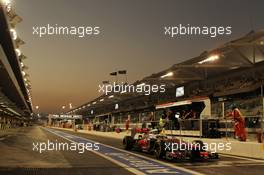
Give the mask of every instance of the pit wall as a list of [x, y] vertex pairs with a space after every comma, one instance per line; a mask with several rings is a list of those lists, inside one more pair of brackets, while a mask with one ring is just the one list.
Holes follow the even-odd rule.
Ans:
[[[228, 155], [239, 156], [245, 157], [249, 158], [262, 159], [264, 160], [264, 145], [263, 143], [245, 142], [241, 142], [236, 140], [223, 138], [219, 139], [214, 139], [187, 137], [179, 137], [186, 141], [193, 142], [191, 141], [197, 140], [201, 140], [209, 145], [216, 145], [214, 144], [221, 145], [225, 144], [224, 145], [228, 144], [231, 146], [231, 150], [227, 150], [223, 149], [222, 151], [219, 150], [216, 152]], [[77, 132], [89, 134], [99, 136], [117, 139], [119, 139], [121, 143], [121, 141], [126, 135], [130, 135], [130, 132], [120, 132], [122, 133], [110, 132], [91, 131], [85, 130], [78, 130]], [[73, 129], [60, 128], [56, 128], [59, 129], [68, 130], [73, 131]], [[168, 130], [168, 134], [170, 134], [169, 132]]]

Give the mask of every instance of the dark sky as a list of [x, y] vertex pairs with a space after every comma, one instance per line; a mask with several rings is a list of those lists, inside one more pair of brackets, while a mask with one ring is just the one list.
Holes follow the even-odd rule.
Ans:
[[[18, 24], [17, 29], [18, 35], [27, 43], [20, 49], [29, 58], [24, 62], [28, 66], [32, 87], [34, 105], [39, 105], [39, 110], [43, 112], [61, 112], [61, 106], [71, 103], [76, 107], [98, 96], [98, 85], [104, 80], [111, 80], [110, 72], [121, 69], [127, 69], [129, 83], [167, 68], [174, 64], [198, 55], [202, 52], [219, 46], [227, 41], [240, 37], [252, 30], [264, 29], [264, 14], [263, 10], [264, 0], [149, 0], [17, 0], [13, 2], [16, 11], [23, 19], [22, 23]], [[213, 38], [202, 36], [190, 36], [171, 38], [164, 36], [164, 26], [174, 26], [179, 24], [189, 24], [195, 26], [232, 26], [232, 35]], [[100, 36], [80, 38], [69, 36], [52, 36], [40, 38], [32, 34], [34, 26], [46, 26], [47, 24], [63, 26], [100, 26]]]

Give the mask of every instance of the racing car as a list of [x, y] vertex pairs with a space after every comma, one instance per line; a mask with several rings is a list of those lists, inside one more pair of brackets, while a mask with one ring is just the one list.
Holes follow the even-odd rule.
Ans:
[[214, 152], [211, 152], [205, 149], [204, 150], [203, 142], [199, 140], [196, 140], [191, 143], [183, 141], [184, 140], [179, 139], [174, 136], [170, 136], [165, 134], [161, 134], [157, 129], [151, 130], [145, 128], [143, 129], [138, 129], [137, 128], [135, 132], [131, 132], [130, 136], [128, 135], [124, 137], [123, 142], [124, 149], [129, 150], [135, 150], [152, 154], [155, 154], [156, 158], [160, 159], [164, 158], [168, 160], [199, 160], [218, 159], [218, 154]]

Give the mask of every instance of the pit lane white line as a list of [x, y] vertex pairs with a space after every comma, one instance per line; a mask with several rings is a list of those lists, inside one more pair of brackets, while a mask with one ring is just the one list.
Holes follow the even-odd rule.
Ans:
[[[198, 167], [201, 168], [213, 168], [226, 167], [237, 166], [235, 167], [240, 166], [242, 167], [247, 166], [263, 166], [264, 164], [264, 163], [258, 163], [250, 161], [243, 160], [241, 161], [219, 161], [215, 163], [217, 164], [212, 164], [200, 163], [194, 165]], [[185, 166], [193, 166], [191, 167], [195, 166], [192, 164], [182, 164]]]
[[[124, 150], [118, 148], [112, 147], [112, 146], [100, 143], [100, 144], [113, 149], [126, 153], [139, 157], [153, 161], [162, 165], [165, 165], [174, 168], [196, 175], [204, 175], [204, 174], [191, 170], [181, 167], [164, 162], [158, 160], [143, 156], [143, 155], [138, 154]], [[91, 151], [115, 163], [122, 167], [126, 168], [128, 170], [132, 170], [131, 172], [137, 174], [139, 173], [141, 174], [145, 174], [141, 172], [134, 168], [129, 167], [124, 164], [117, 161], [98, 152], [94, 151]], [[65, 139], [75, 143], [77, 142], [71, 140], [70, 139], [60, 135], [48, 129], [44, 128], [46, 130], [53, 133], [54, 134], [61, 137], [65, 138]], [[80, 137], [75, 135], [73, 136], [92, 142], [90, 141], [94, 142], [95, 141], [82, 137]], [[133, 171], [137, 171], [137, 173], [133, 172], [132, 172]]]
[[[91, 152], [95, 153], [95, 154], [100, 156], [114, 163], [132, 173], [138, 175], [147, 175], [143, 173], [142, 172], [137, 170], [137, 169], [129, 167], [122, 163], [115, 160], [96, 151], [92, 151], [91, 149]], [[69, 142], [78, 143], [68, 138], [58, 134], [52, 131], [45, 128], [43, 128], [43, 129], [56, 135], [65, 139], [66, 140], [71, 141]]]
[[[238, 159], [251, 161], [255, 162], [264, 163], [264, 160], [255, 159], [243, 157], [231, 155], [223, 154], [219, 154], [225, 157], [236, 158]], [[264, 155], [264, 152], [263, 153]]]

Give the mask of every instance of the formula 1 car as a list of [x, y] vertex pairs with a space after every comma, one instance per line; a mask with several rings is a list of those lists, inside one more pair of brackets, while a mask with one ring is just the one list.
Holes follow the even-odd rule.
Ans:
[[160, 159], [164, 158], [168, 160], [199, 160], [218, 159], [218, 154], [205, 150], [203, 146], [203, 142], [199, 140], [196, 140], [190, 143], [180, 140], [182, 139], [175, 138], [175, 136], [170, 136], [163, 134], [159, 134], [159, 130], [154, 130], [150, 131], [147, 129], [137, 129], [135, 133], [130, 136], [124, 136], [123, 143], [124, 149], [129, 150], [135, 150], [145, 152], [152, 154], [155, 154], [156, 158]]

